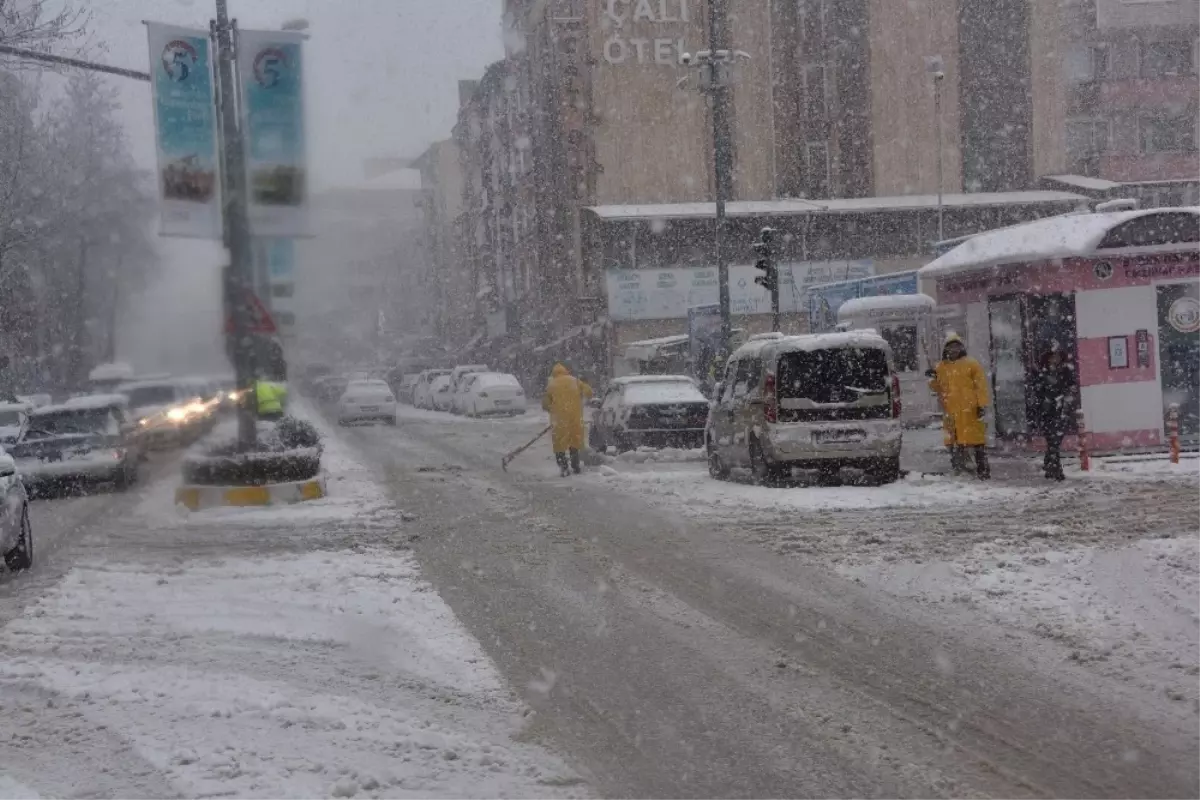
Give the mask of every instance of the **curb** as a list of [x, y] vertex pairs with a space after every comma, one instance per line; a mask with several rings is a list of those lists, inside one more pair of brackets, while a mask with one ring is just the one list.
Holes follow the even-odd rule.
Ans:
[[322, 475], [316, 478], [303, 481], [244, 487], [183, 485], [176, 489], [175, 498], [176, 505], [182, 505], [193, 511], [217, 507], [245, 507], [285, 505], [326, 497], [326, 478]]

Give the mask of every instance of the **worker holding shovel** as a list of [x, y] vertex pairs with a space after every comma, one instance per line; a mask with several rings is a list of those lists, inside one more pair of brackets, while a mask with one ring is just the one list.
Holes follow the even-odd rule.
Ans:
[[573, 376], [563, 364], [559, 363], [553, 367], [542, 402], [542, 407], [551, 414], [552, 446], [556, 461], [563, 476], [581, 473], [580, 454], [584, 441], [584, 429], [583, 412], [585, 400], [593, 397], [593, 391], [587, 383]]

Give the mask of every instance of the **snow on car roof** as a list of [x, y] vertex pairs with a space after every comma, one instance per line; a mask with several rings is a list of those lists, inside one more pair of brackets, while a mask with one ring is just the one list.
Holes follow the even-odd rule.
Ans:
[[691, 402], [700, 403], [708, 402], [697, 386], [690, 381], [635, 382], [626, 386], [623, 401], [631, 405], [644, 404], [677, 403]]
[[736, 358], [757, 354], [765, 349], [772, 348], [782, 352], [793, 351], [812, 351], [837, 348], [867, 348], [891, 350], [886, 340], [873, 330], [858, 330], [839, 332], [785, 336], [781, 338], [760, 340], [748, 342], [737, 349], [730, 358]]
[[[959, 273], [1004, 264], [1035, 262], [1088, 255], [1095, 251], [1111, 229], [1134, 218], [1181, 210], [1157, 208], [1128, 211], [1063, 215], [1046, 218], [978, 234], [958, 245], [919, 270], [920, 278], [940, 278]], [[1200, 215], [1200, 208], [1184, 209]], [[1181, 245], [1194, 249], [1195, 244]]]
[[839, 320], [843, 314], [848, 315], [859, 313], [868, 313], [874, 311], [909, 310], [931, 309], [937, 304], [933, 297], [920, 293], [914, 294], [894, 294], [855, 298], [845, 301], [838, 309]]
[[612, 379], [611, 383], [625, 385], [643, 383], [678, 383], [683, 382], [691, 384], [695, 383], [694, 379], [685, 375], [673, 375], [666, 374], [662, 375], [643, 375], [616, 377]]
[[175, 380], [168, 378], [166, 379], [142, 380], [121, 383], [116, 388], [118, 393], [123, 394], [135, 389], [162, 387], [178, 388], [179, 383]]
[[128, 405], [128, 397], [123, 394], [106, 393], [106, 394], [83, 395], [70, 398], [58, 407], [63, 408], [85, 409], [110, 407], [115, 405], [124, 407]]

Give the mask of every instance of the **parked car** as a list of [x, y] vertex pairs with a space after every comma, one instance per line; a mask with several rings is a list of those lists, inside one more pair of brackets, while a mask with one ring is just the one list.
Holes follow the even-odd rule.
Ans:
[[413, 405], [418, 408], [427, 409], [433, 409], [431, 386], [438, 377], [449, 376], [452, 370], [447, 369], [429, 369], [420, 373], [413, 389]]
[[447, 374], [439, 376], [431, 383], [429, 392], [430, 396], [430, 409], [441, 411], [450, 411], [452, 402], [451, 376]]
[[469, 380], [465, 382], [460, 401], [464, 413], [469, 416], [476, 417], [487, 415], [511, 415], [524, 414], [526, 410], [526, 399], [524, 391], [515, 376], [506, 373], [484, 372], [472, 374]]
[[465, 414], [467, 409], [467, 393], [469, 385], [481, 375], [486, 373], [483, 371], [477, 372], [467, 372], [460, 375], [457, 383], [452, 386], [451, 395], [451, 412], [458, 414]]
[[703, 444], [705, 426], [709, 410], [709, 403], [693, 379], [683, 375], [654, 375], [617, 377], [609, 383], [602, 396], [595, 398], [591, 404], [595, 409], [589, 431], [589, 447], [602, 451], [612, 444], [621, 452], [641, 446], [699, 447]]
[[12, 402], [0, 403], [0, 445], [12, 444], [20, 438], [27, 426], [29, 412], [34, 408], [31, 404], [24, 402], [13, 403]]
[[363, 379], [349, 382], [342, 396], [338, 402], [338, 424], [343, 425], [353, 422], [372, 421], [382, 421], [394, 426], [397, 421], [397, 402], [387, 382], [381, 379]]
[[27, 432], [9, 450], [28, 489], [35, 494], [83, 488], [97, 483], [114, 483], [119, 490], [129, 487], [138, 477], [139, 454], [137, 445], [124, 428], [124, 399], [106, 395], [74, 398], [64, 404], [40, 408], [31, 413]]
[[737, 349], [730, 357], [708, 418], [705, 440], [711, 475], [723, 479], [734, 465], [748, 467], [757, 481], [769, 482], [785, 476], [795, 467], [818, 470], [824, 480], [834, 478], [843, 467], [859, 468], [880, 482], [895, 481], [900, 475], [899, 461], [902, 437], [900, 389], [888, 343], [874, 331], [853, 331], [823, 334], [756, 338]]
[[394, 388], [394, 392], [398, 401], [411, 405], [414, 405], [414, 393], [419, 376], [419, 373], [403, 374]]
[[450, 389], [452, 400], [450, 410], [455, 413], [461, 413], [459, 406], [454, 402], [454, 398], [458, 395], [466, 375], [477, 373], [486, 372], [490, 370], [486, 365], [478, 364], [473, 365], [457, 365], [451, 370], [450, 377]]
[[13, 571], [28, 570], [33, 564], [33, 535], [28, 512], [29, 499], [26, 488], [18, 472], [15, 460], [7, 453], [0, 451], [0, 501], [3, 505], [0, 509], [0, 552], [8, 569]]

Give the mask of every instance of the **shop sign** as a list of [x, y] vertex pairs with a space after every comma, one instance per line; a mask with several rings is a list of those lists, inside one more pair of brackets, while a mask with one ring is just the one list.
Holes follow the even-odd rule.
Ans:
[[679, 66], [681, 54], [685, 52], [685, 39], [668, 26], [688, 25], [691, 21], [693, 0], [599, 0], [602, 13], [602, 24], [609, 33], [602, 46], [602, 55], [607, 63], [614, 66], [630, 64], [654, 64], [664, 66]]
[[1200, 299], [1189, 296], [1180, 296], [1170, 304], [1167, 316], [1168, 322], [1176, 331], [1186, 334], [1195, 333], [1200, 330]]

